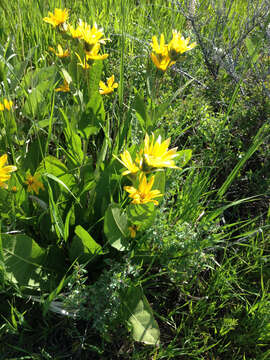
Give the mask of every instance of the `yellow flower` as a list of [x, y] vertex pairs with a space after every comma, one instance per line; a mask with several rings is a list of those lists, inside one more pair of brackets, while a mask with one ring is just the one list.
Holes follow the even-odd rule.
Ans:
[[164, 34], [161, 34], [160, 40], [160, 44], [158, 44], [158, 41], [156, 36], [153, 36], [152, 38], [152, 42], [151, 44], [153, 51], [157, 54], [165, 56], [168, 54], [167, 45], [166, 46], [165, 41]]
[[107, 79], [107, 85], [102, 81], [99, 82], [99, 86], [100, 88], [99, 93], [103, 95], [112, 93], [116, 87], [117, 89], [118, 87], [118, 83], [114, 83], [114, 75], [111, 76], [111, 77]]
[[169, 56], [173, 61], [177, 60], [180, 55], [192, 49], [197, 45], [196, 42], [191, 43], [193, 44], [188, 45], [190, 38], [185, 39], [181, 34], [181, 33], [176, 30], [172, 30], [173, 37], [169, 44], [168, 45], [168, 52]]
[[54, 90], [57, 92], [69, 92], [70, 90], [68, 82], [64, 79], [64, 84], [60, 85], [59, 87]]
[[86, 60], [103, 60], [107, 58], [108, 58], [109, 55], [108, 54], [104, 54], [102, 55], [98, 54], [100, 49], [100, 43], [96, 43], [92, 48], [91, 51], [87, 52], [86, 53]]
[[70, 33], [73, 38], [76, 38], [84, 40], [86, 44], [86, 50], [90, 52], [92, 48], [95, 44], [100, 43], [105, 43], [105, 40], [109, 40], [104, 38], [103, 39], [104, 34], [102, 28], [98, 29], [96, 23], [93, 25], [92, 29], [89, 24], [80, 20], [78, 25], [76, 29], [72, 26], [68, 27]]
[[4, 105], [7, 110], [10, 110], [13, 104], [14, 103], [10, 100], [9, 102], [7, 99], [4, 99]]
[[105, 44], [105, 40], [108, 40], [103, 38], [104, 35], [103, 30], [102, 28], [98, 29], [96, 22], [90, 30], [90, 28], [89, 24], [82, 32], [82, 38], [85, 42], [91, 46], [95, 45], [97, 43], [101, 43]]
[[158, 69], [163, 71], [165, 72], [166, 71], [168, 67], [172, 66], [175, 62], [169, 57], [168, 50], [168, 45], [165, 44], [165, 41], [164, 34], [161, 34], [160, 39], [160, 44], [159, 44], [156, 36], [152, 36], [152, 42], [151, 44], [153, 51], [151, 54], [151, 58], [153, 62]]
[[37, 174], [33, 176], [30, 174], [29, 173], [26, 177], [25, 185], [26, 184], [28, 185], [27, 190], [28, 192], [32, 192], [33, 190], [38, 196], [39, 190], [40, 189], [45, 190], [44, 187], [43, 183], [40, 181], [39, 180], [40, 175], [38, 174]]
[[17, 187], [15, 186], [14, 185], [11, 189], [12, 192], [16, 193], [17, 191]]
[[120, 154], [121, 160], [120, 159], [116, 157], [118, 161], [119, 161], [129, 170], [124, 171], [122, 174], [122, 175], [135, 174], [140, 170], [138, 166], [133, 163], [131, 156], [129, 152], [129, 151], [126, 150], [122, 153], [124, 154]]
[[7, 161], [7, 154], [5, 154], [0, 157], [0, 187], [2, 187], [6, 189], [8, 186], [4, 183], [12, 176], [8, 174], [17, 170], [17, 167], [12, 165], [8, 166], [4, 166]]
[[68, 29], [70, 33], [73, 38], [80, 38], [81, 36], [81, 32], [80, 28], [77, 27], [77, 29], [74, 29], [74, 27], [70, 25], [68, 25]]
[[89, 69], [90, 67], [90, 66], [87, 62], [87, 60], [85, 56], [83, 62], [79, 54], [75, 53], [79, 60], [79, 63], [76, 63], [83, 68], [85, 70]]
[[69, 30], [73, 38], [83, 38], [85, 33], [90, 32], [91, 30], [90, 25], [85, 22], [83, 22], [80, 18], [79, 23], [79, 24], [75, 30], [73, 27], [74, 26], [69, 26]]
[[159, 54], [157, 55], [153, 53], [151, 53], [151, 58], [153, 62], [158, 69], [163, 71], [164, 72], [166, 71], [168, 67], [173, 66], [171, 65], [175, 64], [175, 61], [172, 61], [168, 55], [161, 55]]
[[10, 99], [10, 101], [6, 99], [4, 99], [4, 104], [0, 103], [0, 111], [4, 111], [4, 109], [10, 110], [13, 105], [13, 103]]
[[58, 51], [58, 52], [54, 49], [51, 47], [49, 47], [49, 50], [55, 53], [56, 56], [60, 58], [64, 58], [69, 56], [70, 54], [68, 49], [64, 51], [61, 45], [59, 43], [57, 47]]
[[124, 189], [126, 191], [130, 194], [129, 197], [133, 199], [132, 203], [135, 204], [144, 204], [149, 202], [153, 202], [156, 205], [158, 205], [158, 201], [154, 200], [154, 198], [162, 196], [162, 195], [159, 190], [151, 190], [154, 182], [154, 176], [152, 176], [148, 183], [145, 175], [142, 175], [140, 178], [139, 188], [137, 189], [133, 187], [129, 186], [125, 186]]
[[43, 20], [48, 23], [54, 26], [55, 27], [63, 24], [64, 23], [65, 23], [69, 16], [68, 11], [69, 13], [69, 10], [65, 8], [64, 10], [58, 9], [60, 8], [55, 8], [54, 11], [54, 13], [49, 12], [49, 17], [44, 17]]
[[160, 44], [159, 44], [156, 36], [153, 36], [151, 46], [153, 51], [151, 54], [151, 58], [156, 67], [161, 70], [165, 72], [167, 68], [173, 65], [178, 59], [180, 55], [192, 49], [196, 46], [195, 42], [189, 45], [190, 38], [185, 39], [180, 33], [173, 29], [172, 33], [173, 37], [169, 44], [165, 44], [164, 34], [161, 34], [160, 40]]
[[151, 167], [156, 168], [165, 168], [163, 167], [172, 168], [179, 168], [175, 164], [173, 158], [177, 156], [177, 147], [173, 148], [169, 150], [168, 149], [170, 142], [170, 138], [162, 142], [161, 141], [161, 136], [158, 137], [154, 144], [154, 135], [152, 135], [151, 143], [148, 134], [146, 134], [144, 142], [144, 148], [142, 152], [143, 154], [143, 161], [146, 162], [147, 166], [151, 168]]

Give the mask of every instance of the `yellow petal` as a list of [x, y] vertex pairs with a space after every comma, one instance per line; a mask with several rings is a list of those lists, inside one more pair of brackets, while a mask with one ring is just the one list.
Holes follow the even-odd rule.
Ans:
[[1, 156], [0, 159], [0, 168], [2, 168], [7, 161], [7, 154], [5, 154]]
[[112, 75], [108, 80], [107, 83], [109, 88], [110, 87], [111, 87], [114, 82], [114, 75]]
[[4, 105], [7, 110], [10, 110], [13, 104], [13, 102], [11, 101], [6, 100], [8, 99], [4, 99]]

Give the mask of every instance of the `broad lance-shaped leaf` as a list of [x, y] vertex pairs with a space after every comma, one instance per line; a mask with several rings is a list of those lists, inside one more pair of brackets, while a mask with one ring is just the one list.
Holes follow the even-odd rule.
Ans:
[[143, 130], [147, 130], [149, 126], [153, 125], [152, 124], [151, 118], [148, 111], [146, 104], [145, 106], [144, 98], [143, 94], [138, 91], [135, 88], [135, 99], [133, 104], [133, 108], [134, 108], [136, 112], [136, 116]]
[[127, 212], [128, 220], [129, 220], [131, 224], [136, 225], [138, 226], [140, 230], [146, 229], [147, 227], [151, 226], [155, 218], [156, 212], [156, 208], [153, 202], [148, 202], [150, 203], [142, 204], [129, 204], [127, 208]]
[[46, 259], [46, 255], [45, 250], [40, 247], [32, 238], [22, 234], [11, 235], [7, 234], [2, 234], [2, 256], [7, 277], [11, 282], [16, 283], [20, 286], [30, 286], [39, 287], [41, 278], [42, 265]]
[[[155, 175], [155, 181], [154, 179], [153, 189], [158, 190], [159, 190], [161, 194], [164, 194], [165, 190], [165, 186], [166, 182], [165, 172], [163, 171], [157, 171]], [[159, 198], [159, 202], [160, 202], [162, 198]]]
[[133, 338], [135, 341], [139, 341], [151, 345], [158, 345], [159, 341], [160, 333], [158, 325], [154, 317], [153, 312], [150, 305], [147, 300], [141, 288], [137, 287], [131, 286], [126, 292], [122, 298], [123, 314], [126, 319]]
[[85, 110], [82, 114], [78, 122], [78, 129], [81, 136], [86, 140], [88, 139], [90, 135], [97, 134], [105, 123], [105, 112], [104, 108], [103, 99], [98, 90], [99, 88], [99, 82], [101, 78], [103, 63], [102, 61], [95, 61], [91, 68], [89, 76], [88, 89], [88, 100], [85, 107]]
[[[76, 198], [72, 190], [76, 184], [75, 179], [72, 173], [70, 173], [68, 169], [65, 164], [64, 164], [54, 156], [49, 155], [42, 160], [37, 169], [36, 173], [43, 175], [44, 173], [48, 179], [49, 177], [54, 181], [50, 181], [50, 185], [52, 190], [52, 194], [51, 199], [53, 198], [56, 204], [62, 201], [67, 198], [70, 194], [75, 198], [78, 203], [79, 199]], [[62, 206], [58, 208], [60, 209], [56, 209], [55, 212], [62, 216], [61, 211]], [[61, 235], [63, 236], [63, 231]]]
[[[49, 155], [42, 160], [36, 172], [40, 174], [46, 173], [47, 174], [54, 174], [52, 175], [57, 178], [62, 182], [58, 184], [63, 185], [61, 186], [61, 190], [65, 192], [70, 192], [73, 185], [74, 187], [75, 183], [75, 179], [74, 177], [69, 171], [65, 164], [63, 164], [60, 160], [53, 156]], [[63, 186], [64, 183], [65, 186]]]
[[71, 194], [76, 201], [80, 204], [79, 200], [74, 194], [66, 185], [65, 183], [58, 178], [52, 174], [44, 173], [44, 176], [48, 176], [47, 177], [52, 179], [53, 180], [57, 183], [59, 184]]
[[128, 235], [128, 227], [126, 214], [125, 214], [120, 206], [116, 204], [111, 204], [106, 211], [105, 215], [104, 224], [104, 231], [107, 238], [111, 245], [118, 250], [121, 251], [125, 250], [128, 246], [128, 242], [126, 238]]
[[104, 125], [105, 119], [105, 113], [102, 96], [98, 93], [95, 93], [90, 99], [86, 106], [85, 110], [82, 114], [80, 119], [78, 123], [78, 130], [83, 139], [87, 140], [90, 135], [96, 135], [100, 130], [102, 125]]
[[76, 166], [81, 166], [79, 165], [83, 162], [84, 154], [82, 148], [82, 144], [80, 136], [77, 134], [77, 130], [75, 124], [75, 114], [73, 117], [73, 113], [69, 114], [69, 119], [63, 109], [60, 109], [62, 115], [65, 122], [64, 135], [65, 135], [66, 145], [68, 153], [69, 158], [73, 163]]
[[82, 226], [76, 226], [75, 231], [76, 236], [73, 238], [71, 246], [69, 250], [69, 254], [72, 261], [73, 261], [77, 258], [82, 262], [86, 262], [92, 259], [95, 255], [99, 255], [103, 254], [102, 248], [92, 237]]
[[39, 133], [39, 137], [30, 142], [29, 145], [28, 150], [26, 144], [24, 144], [23, 152], [25, 157], [23, 157], [22, 156], [20, 169], [26, 173], [29, 171], [33, 175], [36, 171], [43, 158], [43, 155], [45, 152], [47, 137], [43, 136]]
[[119, 181], [121, 177], [120, 172], [120, 163], [114, 159], [112, 159], [109, 164], [105, 166], [103, 172], [100, 165], [97, 171], [95, 169], [94, 173], [96, 184], [95, 188], [92, 189], [90, 196], [93, 200], [93, 209], [94, 217], [95, 221], [99, 221], [100, 218], [103, 218], [106, 211], [111, 203], [111, 198], [113, 194], [119, 190]]
[[53, 87], [55, 77], [57, 70], [56, 66], [47, 67], [36, 69], [32, 71], [27, 72], [22, 82], [21, 86], [24, 90], [23, 95], [28, 94], [24, 105], [23, 110], [28, 116], [39, 116], [44, 115], [48, 113], [48, 101], [46, 101]]

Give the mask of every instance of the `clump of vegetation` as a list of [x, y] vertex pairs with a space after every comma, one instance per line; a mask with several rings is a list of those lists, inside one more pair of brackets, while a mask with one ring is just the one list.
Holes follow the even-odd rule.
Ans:
[[169, 1], [166, 5], [160, 0], [154, 2], [129, 0], [117, 2], [53, 3], [28, 2], [4, 3], [0, 19], [0, 193], [0, 262], [2, 309], [0, 353], [6, 358], [59, 359], [63, 358], [176, 359], [265, 359], [269, 357], [269, 248], [268, 244], [269, 230], [269, 126], [267, 121], [270, 105], [268, 80], [269, 6], [268, 1], [258, 0], [255, 5], [250, 1]]

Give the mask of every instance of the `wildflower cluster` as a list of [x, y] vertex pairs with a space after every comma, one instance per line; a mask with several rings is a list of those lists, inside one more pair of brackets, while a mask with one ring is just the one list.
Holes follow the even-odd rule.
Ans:
[[[43, 18], [44, 21], [58, 28], [72, 39], [77, 41], [78, 48], [79, 50], [74, 52], [79, 62], [76, 64], [86, 70], [90, 69], [94, 60], [104, 60], [108, 58], [109, 54], [100, 54], [101, 44], [105, 44], [109, 39], [104, 37], [103, 29], [98, 27], [96, 23], [91, 27], [87, 22], [85, 22], [79, 19], [78, 24], [74, 26], [68, 23], [69, 14], [69, 10], [65, 9], [63, 10], [56, 8], [52, 14], [50, 11], [48, 17]], [[118, 83], [114, 83], [114, 75], [108, 79], [107, 85], [100, 81], [100, 94], [109, 94], [114, 91], [114, 89], [118, 87]], [[57, 44], [57, 51], [53, 47], [49, 47], [49, 50], [53, 52], [58, 58], [65, 58], [71, 55], [69, 48], [64, 50], [61, 44]], [[65, 80], [63, 84], [54, 90], [60, 92], [69, 92], [70, 90], [69, 83]], [[81, 44], [82, 51], [80, 51], [80, 46]]]
[[121, 159], [117, 159], [128, 169], [121, 174], [125, 175], [129, 175], [134, 184], [138, 184], [138, 186], [125, 186], [124, 190], [128, 192], [133, 204], [144, 204], [151, 202], [158, 206], [158, 201], [154, 199], [162, 196], [159, 190], [152, 190], [156, 176], [152, 175], [148, 181], [147, 179], [147, 175], [163, 168], [178, 168], [175, 164], [173, 159], [178, 155], [176, 147], [169, 150], [168, 149], [170, 142], [170, 138], [162, 142], [160, 135], [156, 140], [153, 133], [151, 140], [148, 134], [146, 133], [143, 147], [137, 155], [134, 162], [128, 150], [125, 150], [120, 156]]
[[185, 39], [176, 29], [172, 31], [173, 36], [171, 40], [168, 44], [165, 44], [164, 34], [161, 34], [160, 39], [160, 45], [156, 36], [153, 36], [151, 45], [152, 49], [151, 58], [156, 67], [161, 70], [165, 72], [167, 69], [169, 67], [176, 63], [177, 60], [179, 60], [181, 55], [186, 52], [192, 49], [196, 46], [196, 43], [194, 42], [188, 45], [190, 38]]

